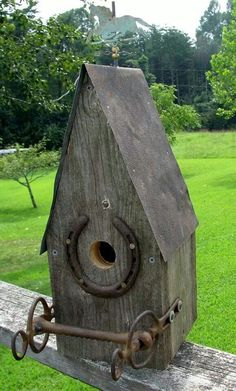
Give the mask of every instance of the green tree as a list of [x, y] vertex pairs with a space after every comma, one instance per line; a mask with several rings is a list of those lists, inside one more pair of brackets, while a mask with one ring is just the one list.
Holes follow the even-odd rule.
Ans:
[[170, 70], [170, 76], [172, 84], [174, 84], [174, 74], [175, 70], [181, 70], [184, 68], [191, 68], [193, 61], [193, 44], [191, 40], [188, 35], [174, 28], [165, 28], [161, 29], [161, 33], [162, 37], [161, 42], [161, 47], [158, 53], [152, 55], [161, 56], [162, 68]]
[[231, 17], [229, 25], [224, 28], [223, 32], [221, 49], [218, 53], [212, 56], [211, 65], [211, 69], [208, 73], [207, 76], [212, 88], [214, 96], [217, 102], [221, 107], [218, 111], [219, 114], [229, 118], [233, 117], [236, 113], [236, 0], [233, 0], [232, 5]]
[[166, 132], [170, 143], [172, 143], [175, 141], [176, 133], [177, 132], [200, 128], [200, 117], [193, 107], [189, 105], [183, 105], [181, 106], [175, 103], [176, 99], [176, 88], [173, 86], [168, 86], [163, 84], [159, 84], [155, 83], [150, 88], [151, 93], [157, 109]]
[[213, 97], [212, 93], [203, 91], [201, 94], [197, 95], [194, 99], [194, 106], [197, 111], [201, 117], [201, 123], [202, 127], [210, 131], [226, 129], [231, 128], [235, 126], [235, 119], [229, 120], [219, 116], [217, 113], [218, 105]]
[[[71, 71], [77, 72], [83, 59], [76, 58], [70, 51], [70, 43], [79, 38], [79, 33], [70, 27], [58, 23], [55, 19], [51, 18], [45, 26], [40, 19], [35, 19], [28, 15], [27, 10], [23, 10], [15, 8], [11, 13], [7, 9], [2, 14], [0, 29], [1, 34], [0, 38], [1, 46], [0, 56], [1, 66], [1, 77], [0, 100], [1, 104], [11, 104], [12, 100], [24, 103], [30, 105], [36, 103], [43, 107], [53, 109], [61, 104], [56, 101], [57, 93], [72, 88], [73, 82], [68, 75]], [[49, 78], [55, 87], [56, 81], [61, 87], [51, 90], [50, 87]]]
[[194, 61], [194, 48], [193, 43], [188, 35], [174, 28], [159, 28], [154, 25], [149, 35], [147, 35], [145, 43], [145, 54], [149, 60], [149, 69], [151, 73], [155, 75], [157, 82], [169, 85], [176, 85], [178, 102], [185, 101], [187, 95], [189, 101], [192, 94], [190, 83], [194, 84], [191, 79]]
[[45, 151], [45, 144], [42, 142], [38, 144], [33, 146], [32, 146], [27, 149], [22, 148], [19, 144], [15, 146], [16, 152], [12, 154], [6, 155], [0, 158], [0, 178], [11, 179], [15, 181], [21, 185], [27, 188], [33, 208], [37, 208], [37, 206], [34, 195], [32, 190], [31, 183], [45, 175], [51, 170], [56, 167], [57, 167], [59, 158], [58, 152], [52, 151]]
[[223, 27], [227, 24], [228, 18], [228, 12], [221, 12], [220, 6], [218, 0], [211, 0], [207, 9], [204, 13], [200, 20], [199, 26], [196, 31], [196, 49], [195, 62], [196, 66], [200, 69], [206, 70], [210, 68], [210, 62], [211, 56], [219, 51], [221, 44]]
[[[74, 84], [79, 72], [81, 64], [85, 61], [93, 61], [93, 49], [86, 42], [82, 33], [72, 25], [64, 24], [55, 18], [50, 18], [46, 24], [36, 17], [34, 11], [35, 2], [25, 1], [25, 8], [19, 7], [15, 1], [3, 1], [0, 6], [0, 112], [1, 116], [0, 129], [4, 144], [10, 144], [17, 141], [28, 145], [39, 141], [45, 134], [47, 128], [52, 122], [52, 116], [57, 123], [62, 122], [62, 127], [66, 126], [64, 118], [68, 118], [72, 99], [72, 94], [67, 93], [75, 89]], [[86, 47], [86, 54], [82, 52], [81, 47]]]
[[88, 12], [85, 7], [79, 7], [81, 8], [72, 9], [63, 13], [59, 14], [57, 17], [58, 21], [64, 24], [68, 25], [72, 25], [76, 28], [78, 28], [80, 32], [87, 34], [94, 28], [94, 24]]
[[126, 60], [125, 64], [131, 67], [138, 68], [140, 68], [143, 72], [146, 79], [149, 85], [153, 84], [154, 83], [156, 79], [154, 75], [149, 71], [149, 66], [148, 57], [144, 54], [142, 54], [139, 58], [134, 60], [130, 59], [131, 60]]
[[226, 13], [222, 12], [218, 0], [211, 0], [207, 9], [204, 13], [200, 20], [200, 24], [196, 31], [197, 45], [199, 41], [203, 40], [205, 43], [217, 45], [218, 48], [221, 43], [222, 33], [223, 27], [226, 21]]

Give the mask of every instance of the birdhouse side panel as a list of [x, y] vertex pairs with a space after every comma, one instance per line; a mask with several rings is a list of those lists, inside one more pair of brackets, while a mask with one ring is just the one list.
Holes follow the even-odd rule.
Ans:
[[181, 344], [185, 339], [192, 327], [197, 317], [197, 298], [196, 275], [196, 252], [195, 233], [193, 233], [189, 239], [178, 249], [166, 265], [166, 282], [164, 290], [164, 300], [166, 308], [171, 304], [176, 297], [180, 298], [182, 302], [182, 309], [169, 328], [163, 336], [163, 341], [164, 345], [163, 352], [163, 364], [165, 368], [178, 350]]

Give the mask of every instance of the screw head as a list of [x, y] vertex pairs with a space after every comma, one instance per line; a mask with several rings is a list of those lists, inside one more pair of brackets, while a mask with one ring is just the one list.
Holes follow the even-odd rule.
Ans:
[[183, 303], [180, 299], [177, 305], [177, 308], [178, 312], [181, 312], [183, 305]]
[[175, 313], [172, 309], [172, 311], [170, 311], [169, 318], [169, 322], [172, 323], [174, 322], [175, 317]]
[[71, 239], [67, 238], [66, 240], [66, 244], [69, 245], [71, 243]]
[[106, 209], [110, 207], [110, 203], [109, 200], [105, 199], [102, 201], [102, 205], [104, 209]]
[[131, 250], [135, 249], [135, 244], [134, 243], [130, 243], [129, 247], [130, 247]]
[[148, 262], [152, 264], [155, 263], [156, 260], [154, 256], [150, 256], [152, 257], [149, 257], [148, 261], [150, 261]]

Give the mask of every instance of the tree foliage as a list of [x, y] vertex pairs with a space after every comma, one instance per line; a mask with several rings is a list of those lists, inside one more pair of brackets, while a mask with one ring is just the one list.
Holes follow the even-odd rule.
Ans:
[[[4, 105], [11, 105], [12, 100], [21, 102], [24, 101], [26, 105], [32, 105], [37, 104], [44, 108], [48, 108], [53, 110], [62, 104], [55, 99], [62, 93], [73, 88], [74, 79], [71, 78], [71, 74], [77, 75], [83, 59], [73, 53], [73, 45], [75, 41], [81, 39], [81, 34], [70, 25], [66, 25], [58, 22], [55, 18], [50, 18], [45, 26], [40, 19], [36, 19], [29, 14], [29, 9], [20, 9], [14, 8], [12, 12], [2, 11], [1, 30], [1, 35], [0, 39], [1, 47], [0, 55], [1, 75], [0, 102]], [[49, 88], [53, 85], [55, 88]]]
[[229, 25], [225, 27], [223, 31], [222, 44], [220, 51], [212, 57], [211, 64], [211, 69], [208, 73], [208, 79], [211, 85], [215, 99], [222, 106], [218, 111], [219, 114], [225, 116], [226, 118], [230, 118], [236, 114], [236, 0], [233, 0], [232, 5], [231, 19]]
[[[60, 147], [71, 107], [75, 80], [78, 76], [81, 64], [85, 62], [95, 62], [108, 65], [112, 64], [111, 53], [111, 46], [92, 44], [88, 44], [86, 38], [94, 23], [90, 18], [88, 6], [94, 2], [85, 0], [85, 7], [70, 10], [50, 19], [47, 23], [43, 23], [36, 15], [36, 1], [32, 0], [19, 1], [9, 0], [1, 0], [0, 5], [0, 136], [3, 146], [11, 145], [18, 142], [27, 146], [36, 143], [46, 137], [48, 148], [56, 148]], [[222, 14], [217, 0], [211, 0], [210, 4], [201, 19], [197, 33], [197, 40], [195, 45], [188, 35], [174, 28], [162, 28], [158, 26], [152, 26], [151, 30], [142, 35], [138, 34], [134, 37], [129, 34], [118, 45], [120, 49], [119, 66], [138, 67], [142, 69], [150, 86], [154, 82], [176, 86], [175, 94], [178, 104], [194, 103], [204, 117], [205, 126], [215, 126], [215, 113], [218, 103], [214, 102], [208, 104], [212, 96], [205, 75], [205, 70], [209, 69], [211, 54], [219, 51], [223, 26], [229, 23], [233, 0], [228, 0], [228, 12]], [[209, 107], [210, 115], [206, 112], [205, 107]]]
[[81, 8], [72, 9], [58, 15], [57, 20], [62, 23], [68, 25], [72, 25], [76, 28], [78, 28], [81, 33], [87, 34], [94, 28], [94, 24], [88, 12], [85, 7], [79, 7]]
[[32, 190], [31, 183], [45, 175], [53, 168], [55, 168], [58, 164], [59, 157], [58, 152], [45, 150], [45, 144], [46, 143], [42, 142], [36, 145], [30, 146], [27, 150], [18, 144], [15, 146], [16, 152], [12, 154], [6, 155], [0, 158], [0, 178], [11, 179], [15, 181], [21, 185], [27, 188], [31, 201], [33, 207], [36, 208], [37, 206]]
[[172, 70], [181, 69], [184, 67], [191, 67], [192, 63], [193, 55], [193, 43], [187, 34], [174, 28], [160, 28], [153, 26], [152, 30], [148, 38], [146, 45], [146, 49], [148, 56], [150, 60], [150, 68], [153, 73], [156, 73], [157, 69], [167, 69]]
[[176, 99], [176, 89], [174, 86], [170, 86], [154, 83], [150, 88], [151, 93], [162, 122], [166, 131], [169, 140], [171, 144], [175, 141], [176, 133], [177, 132], [200, 128], [200, 117], [193, 107], [189, 105], [183, 105], [181, 106], [175, 103]]
[[[35, 16], [35, 2], [26, 0], [25, 7], [19, 7], [15, 1], [5, 1], [1, 3], [0, 12], [0, 103], [2, 136], [6, 144], [18, 141], [26, 143], [36, 142], [43, 138], [45, 129], [53, 116], [59, 120], [61, 112], [63, 117], [70, 112], [71, 96], [66, 96], [60, 100], [67, 92], [72, 91], [82, 63], [93, 60], [93, 49], [85, 42], [85, 38], [81, 31], [71, 24], [66, 24], [56, 18], [52, 18], [45, 24]], [[86, 48], [83, 53], [82, 48]]]
[[217, 0], [211, 0], [207, 9], [204, 13], [200, 20], [200, 24], [196, 31], [197, 45], [215, 45], [216, 49], [220, 47], [222, 36], [222, 32], [223, 28], [226, 23], [227, 17], [226, 13], [221, 11], [219, 3]]
[[210, 60], [212, 55], [216, 53], [220, 50], [222, 38], [222, 34], [224, 26], [228, 24], [230, 12], [222, 12], [220, 6], [219, 2], [216, 0], [211, 0], [208, 7], [201, 18], [199, 25], [196, 31], [196, 41], [195, 62], [195, 66], [203, 70], [207, 71], [210, 67]]
[[140, 68], [143, 72], [146, 79], [149, 85], [150, 85], [156, 81], [156, 77], [150, 72], [149, 65], [148, 57], [144, 54], [141, 54], [139, 58], [137, 59], [127, 59], [125, 62], [126, 66], [128, 66], [134, 68]]

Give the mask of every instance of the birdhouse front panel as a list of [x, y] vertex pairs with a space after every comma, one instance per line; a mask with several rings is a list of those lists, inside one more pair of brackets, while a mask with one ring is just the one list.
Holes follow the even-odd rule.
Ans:
[[[195, 230], [196, 222], [187, 191], [151, 99], [144, 77], [140, 71], [89, 65], [82, 69], [67, 132], [65, 137], [61, 161], [56, 180], [53, 204], [42, 248], [48, 252], [56, 322], [73, 326], [119, 333], [126, 332], [135, 318], [145, 310], [152, 310], [159, 316], [166, 312], [176, 298], [181, 298], [184, 308], [171, 327], [159, 337], [155, 352], [148, 366], [164, 369], [174, 355], [196, 318], [195, 259]], [[79, 357], [103, 361], [109, 361], [114, 350], [114, 343], [81, 338], [57, 336], [58, 348], [61, 353], [74, 358]], [[146, 320], [139, 328], [151, 327]]]

